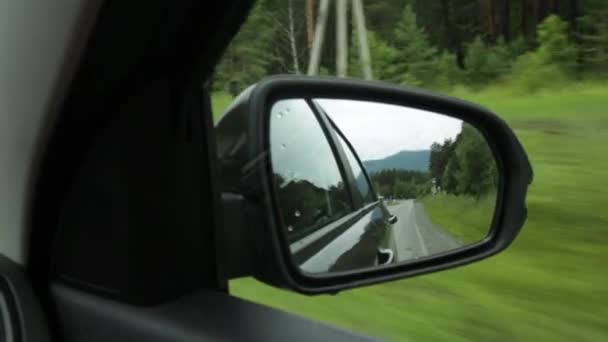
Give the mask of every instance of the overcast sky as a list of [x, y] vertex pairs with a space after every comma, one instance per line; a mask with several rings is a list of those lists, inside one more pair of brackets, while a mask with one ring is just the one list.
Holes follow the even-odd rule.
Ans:
[[289, 99], [276, 102], [271, 109], [270, 134], [270, 144], [273, 169], [274, 173], [280, 174], [286, 182], [293, 179], [306, 180], [320, 187], [326, 188], [332, 185], [337, 185], [342, 179], [333, 153], [321, 126], [307, 103], [302, 99]]
[[448, 116], [406, 107], [379, 103], [348, 100], [318, 99], [317, 101], [324, 109], [352, 144], [362, 160], [380, 159], [404, 150], [429, 150], [432, 143], [437, 142], [441, 143], [448, 138], [455, 138], [462, 128], [462, 121]]

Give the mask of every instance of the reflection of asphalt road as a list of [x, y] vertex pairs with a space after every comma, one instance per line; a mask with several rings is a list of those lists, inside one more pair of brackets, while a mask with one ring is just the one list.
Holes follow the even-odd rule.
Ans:
[[436, 254], [460, 247], [463, 244], [447, 232], [433, 224], [426, 214], [423, 205], [412, 200], [405, 200], [397, 205], [389, 207], [389, 211], [398, 217], [398, 222], [393, 225], [391, 238], [389, 243], [391, 249], [395, 252], [395, 261], [405, 261]]

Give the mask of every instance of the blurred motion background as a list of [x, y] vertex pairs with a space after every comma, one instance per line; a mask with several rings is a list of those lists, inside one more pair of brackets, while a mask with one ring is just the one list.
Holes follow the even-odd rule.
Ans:
[[[445, 272], [345, 292], [335, 296], [307, 297], [269, 287], [252, 279], [239, 279], [230, 283], [231, 292], [235, 295], [361, 333], [390, 340], [505, 341], [608, 341], [608, 285], [608, 209], [608, 87], [608, 0], [363, 0], [373, 79], [429, 89], [478, 103], [492, 110], [508, 122], [526, 148], [534, 169], [534, 180], [528, 195], [528, 220], [516, 242], [504, 253], [483, 262]], [[239, 91], [267, 75], [290, 73], [306, 73], [320, 0], [259, 0], [226, 52], [215, 74], [213, 103], [216, 120]], [[331, 0], [319, 75], [336, 75], [336, 2]], [[347, 77], [362, 78], [356, 36], [348, 33]], [[462, 212], [462, 206], [484, 206], [485, 202], [456, 203], [444, 200], [440, 206], [445, 216]], [[470, 218], [459, 215], [464, 226]], [[350, 19], [348, 32], [355, 32]], [[348, 7], [348, 19], [352, 16], [350, 1]]]

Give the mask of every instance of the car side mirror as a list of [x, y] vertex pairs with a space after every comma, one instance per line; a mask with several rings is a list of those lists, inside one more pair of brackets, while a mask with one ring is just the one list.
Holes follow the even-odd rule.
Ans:
[[264, 282], [308, 294], [333, 293], [345, 289], [433, 272], [477, 261], [502, 251], [515, 239], [526, 218], [525, 195], [532, 178], [532, 169], [522, 146], [506, 123], [489, 111], [467, 102], [420, 90], [367, 81], [290, 76], [276, 76], [262, 80], [239, 95], [216, 125], [216, 132], [224, 213], [223, 239], [227, 274], [232, 277], [252, 275]]

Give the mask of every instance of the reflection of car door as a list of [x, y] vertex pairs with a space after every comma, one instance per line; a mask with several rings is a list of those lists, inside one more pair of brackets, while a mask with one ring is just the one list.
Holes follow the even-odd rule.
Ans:
[[[306, 146], [306, 152], [296, 153], [301, 158], [322, 158], [326, 167], [322, 168], [314, 167], [315, 162], [294, 163], [290, 158], [294, 151], [278, 148], [272, 151], [275, 184], [288, 239], [294, 260], [303, 270], [311, 272], [324, 272], [332, 270], [356, 269], [376, 265], [378, 261], [378, 247], [383, 241], [385, 214], [381, 201], [377, 200], [366, 174], [352, 149], [337, 130], [323, 130], [317, 120], [326, 120], [327, 116], [303, 100], [293, 99], [281, 101], [280, 105], [289, 108], [292, 115], [271, 121], [273, 146]], [[303, 128], [304, 135], [288, 130], [289, 126]]]
[[308, 102], [302, 99], [289, 99], [277, 102], [273, 108], [279, 112], [288, 111], [291, 115], [284, 115], [279, 119], [273, 114], [271, 122], [271, 154], [276, 192], [288, 241], [295, 262], [305, 270], [313, 272], [324, 272], [329, 270], [340, 254], [340, 250], [347, 248], [342, 244], [340, 249], [331, 243], [338, 237], [348, 232], [352, 234], [351, 228], [357, 221], [360, 215], [360, 201], [353, 199], [345, 169], [347, 166], [339, 158], [333, 132], [325, 130], [319, 121], [325, 118], [313, 111]]
[[341, 134], [337, 132], [338, 139], [341, 147], [344, 152], [354, 179], [353, 191], [362, 202], [362, 213], [360, 218], [358, 224], [364, 227], [363, 232], [358, 238], [358, 240], [352, 243], [352, 247], [341, 256], [332, 267], [333, 270], [345, 270], [371, 266], [392, 262], [392, 253], [385, 248], [388, 239], [389, 213], [382, 200], [378, 200], [374, 193], [368, 176], [352, 147]]

